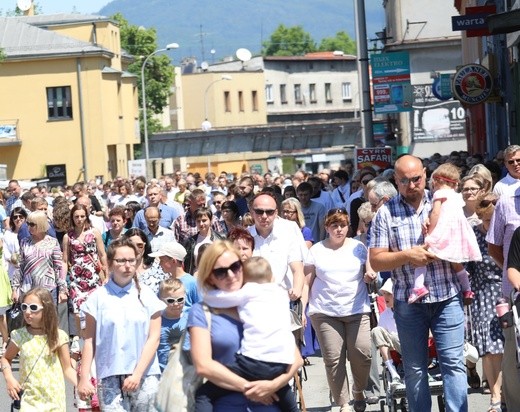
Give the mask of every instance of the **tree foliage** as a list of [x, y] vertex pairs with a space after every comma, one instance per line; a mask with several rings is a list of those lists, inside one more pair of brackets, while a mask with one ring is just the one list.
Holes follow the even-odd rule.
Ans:
[[262, 55], [267, 56], [294, 56], [316, 51], [316, 44], [309, 33], [304, 31], [301, 26], [287, 27], [281, 23], [271, 35], [269, 40], [263, 43]]
[[319, 46], [319, 51], [341, 51], [347, 54], [356, 55], [356, 43], [345, 31], [341, 31], [337, 33], [335, 37], [327, 37], [322, 39]]
[[[174, 76], [174, 70], [170, 59], [167, 55], [158, 53], [148, 59], [144, 70], [145, 80], [147, 115], [147, 122], [148, 130], [152, 133], [161, 130], [159, 122], [154, 122], [150, 115], [154, 114], [160, 114], [168, 104], [168, 99], [171, 93], [170, 91], [173, 84]], [[142, 86], [141, 71], [144, 59], [158, 49], [157, 40], [157, 34], [154, 28], [146, 29], [142, 27], [130, 24], [119, 12], [111, 17], [118, 22], [120, 27], [121, 47], [128, 53], [134, 57], [134, 62], [129, 65], [128, 70], [138, 76], [138, 83], [139, 103], [142, 104]]]

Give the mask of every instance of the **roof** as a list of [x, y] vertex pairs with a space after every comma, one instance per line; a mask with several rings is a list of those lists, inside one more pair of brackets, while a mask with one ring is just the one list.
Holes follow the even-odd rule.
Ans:
[[25, 23], [40, 27], [45, 26], [53, 26], [53, 25], [89, 23], [97, 21], [114, 21], [106, 16], [103, 16], [90, 14], [68, 13], [60, 13], [56, 14], [45, 14], [29, 16], [21, 16], [16, 18]]
[[304, 55], [300, 56], [265, 56], [263, 60], [270, 61], [324, 61], [322, 60], [329, 61], [331, 60], [336, 61], [354, 61], [358, 58], [353, 55], [344, 54], [341, 52], [324, 51], [326, 52], [318, 52], [308, 53]]
[[7, 56], [8, 60], [26, 58], [59, 57], [66, 56], [70, 57], [75, 54], [86, 55], [93, 55], [105, 54], [112, 58], [113, 53], [104, 48], [47, 30], [23, 22], [27, 18], [11, 17], [0, 17], [0, 46]]

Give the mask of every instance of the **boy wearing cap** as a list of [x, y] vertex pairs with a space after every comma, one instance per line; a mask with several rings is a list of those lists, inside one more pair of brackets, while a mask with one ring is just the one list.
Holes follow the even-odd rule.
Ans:
[[379, 291], [385, 300], [386, 308], [381, 314], [379, 319], [378, 326], [372, 329], [371, 334], [373, 344], [377, 347], [390, 374], [392, 379], [391, 385], [394, 387], [403, 383], [396, 369], [390, 356], [390, 350], [395, 350], [400, 353], [401, 351], [400, 343], [394, 318], [393, 308], [394, 304], [393, 289], [393, 284], [392, 279], [388, 278]]
[[196, 281], [194, 277], [184, 271], [183, 262], [187, 252], [185, 248], [178, 242], [168, 242], [161, 245], [158, 251], [148, 255], [152, 257], [159, 257], [162, 270], [173, 278], [178, 279], [183, 283], [186, 295], [185, 296], [185, 309], [188, 310], [193, 304], [198, 302], [201, 300], [198, 293]]

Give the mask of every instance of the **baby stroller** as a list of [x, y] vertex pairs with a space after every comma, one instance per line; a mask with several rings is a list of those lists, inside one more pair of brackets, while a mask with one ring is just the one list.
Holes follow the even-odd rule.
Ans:
[[[404, 383], [395, 386], [389, 385], [392, 379], [387, 369], [383, 366], [382, 380], [385, 393], [385, 399], [380, 401], [380, 407], [381, 411], [385, 411], [385, 403], [390, 412], [401, 410], [403, 412], [407, 412], [406, 389], [404, 382], [404, 371], [402, 363], [401, 356], [398, 352], [391, 350], [390, 353], [393, 361]], [[441, 412], [445, 411], [443, 392], [443, 384], [440, 372], [440, 368], [436, 362], [437, 353], [436, 352], [434, 340], [429, 337], [428, 344], [428, 356], [430, 360], [430, 366], [428, 370], [429, 380], [429, 385], [431, 396], [436, 396], [439, 410]]]

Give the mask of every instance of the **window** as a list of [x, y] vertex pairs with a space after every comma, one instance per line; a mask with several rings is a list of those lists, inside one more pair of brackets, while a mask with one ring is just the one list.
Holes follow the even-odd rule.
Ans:
[[325, 98], [328, 103], [332, 102], [331, 88], [331, 84], [329, 83], [325, 83]]
[[47, 88], [48, 119], [72, 119], [73, 112], [72, 114], [71, 90], [70, 86], [65, 86], [61, 87], [51, 87]]
[[280, 95], [281, 103], [283, 104], [287, 104], [286, 87], [286, 85], [285, 84], [281, 84], [280, 87]]
[[273, 85], [271, 84], [267, 84], [265, 88], [266, 100], [267, 103], [272, 103], [274, 102], [273, 89]]
[[295, 103], [302, 103], [302, 99], [301, 86], [300, 84], [295, 84], [294, 87], [294, 95]]
[[309, 98], [311, 103], [315, 103], [317, 102], [316, 95], [316, 84], [309, 84]]
[[351, 84], [347, 82], [343, 82], [342, 85], [342, 98], [344, 101], [347, 100], [352, 100], [351, 89]]
[[240, 112], [244, 112], [244, 108], [243, 93], [244, 92], [240, 91], [238, 92], [239, 110]]
[[224, 102], [225, 112], [231, 112], [230, 91], [225, 91], [224, 94]]
[[258, 95], [256, 90], [253, 90], [252, 93], [252, 110], [254, 111], [258, 111]]

